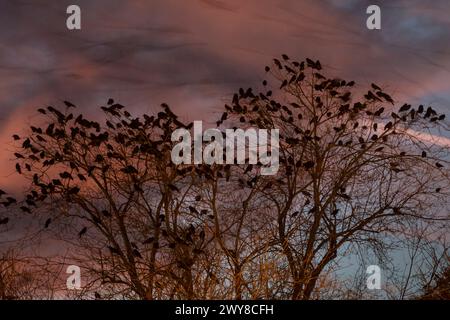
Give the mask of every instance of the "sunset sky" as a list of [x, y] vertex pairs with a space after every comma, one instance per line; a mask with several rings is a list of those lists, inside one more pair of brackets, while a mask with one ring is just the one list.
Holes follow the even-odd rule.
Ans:
[[[450, 111], [450, 4], [447, 0], [433, 1], [394, 1], [318, 0], [250, 1], [221, 0], [161, 1], [74, 1], [2, 0], [0, 4], [0, 123], [0, 142], [4, 146], [0, 155], [0, 185], [16, 188], [21, 182], [10, 178], [15, 169], [11, 161], [12, 133], [19, 133], [37, 117], [36, 108], [49, 105], [60, 105], [62, 100], [72, 101], [85, 113], [92, 114], [111, 97], [138, 113], [155, 111], [161, 102], [167, 102], [181, 115], [190, 119], [212, 120], [225, 102], [237, 88], [258, 85], [264, 76], [264, 66], [283, 52], [294, 58], [303, 59], [309, 57], [320, 60], [329, 74], [355, 81], [363, 87], [373, 82], [380, 84], [400, 102], [432, 104], [440, 112]], [[69, 31], [66, 27], [66, 7], [74, 3], [81, 7], [82, 31]], [[382, 30], [368, 30], [366, 26], [366, 8], [372, 4], [379, 4], [382, 14]]]

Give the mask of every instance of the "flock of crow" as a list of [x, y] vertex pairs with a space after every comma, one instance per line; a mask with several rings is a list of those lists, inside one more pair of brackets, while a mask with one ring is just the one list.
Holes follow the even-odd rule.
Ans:
[[[155, 115], [133, 116], [120, 104], [109, 98], [106, 106], [100, 107], [106, 116], [105, 125], [86, 119], [81, 113], [76, 115], [70, 111], [76, 106], [68, 101], [63, 101], [66, 108], [64, 113], [54, 107], [40, 108], [37, 111], [51, 120], [45, 128], [31, 126], [31, 135], [23, 139], [15, 133], [12, 137], [16, 141], [22, 141], [21, 150], [13, 154], [18, 161], [15, 166], [17, 173], [29, 176], [34, 187], [19, 204], [15, 198], [0, 190], [0, 203], [5, 207], [18, 204], [22, 212], [29, 213], [52, 194], [62, 195], [69, 203], [83, 192], [83, 184], [91, 178], [105, 177], [111, 170], [129, 177], [135, 192], [144, 193], [144, 187], [140, 176], [144, 170], [127, 160], [127, 155], [117, 151], [122, 147], [130, 149], [130, 158], [148, 155], [160, 159], [167, 159], [172, 145], [171, 134], [177, 128], [191, 129], [193, 124], [183, 124], [166, 104], [161, 104], [162, 110]], [[339, 100], [339, 107], [312, 115], [303, 102], [298, 100], [285, 104], [276, 101], [272, 88], [256, 94], [252, 89], [241, 89], [233, 96], [231, 106], [225, 104], [225, 110], [217, 122], [218, 127], [229, 121], [235, 128], [246, 123], [259, 128], [290, 128], [282, 131], [280, 138], [282, 147], [292, 148], [320, 142], [321, 138], [313, 128], [321, 125], [326, 119], [354, 119], [352, 129], [355, 135], [360, 124], [357, 120], [362, 115], [373, 120], [373, 131], [377, 132], [379, 125], [376, 120], [381, 119], [384, 123], [384, 131], [395, 133], [395, 128], [398, 124], [426, 120], [431, 123], [444, 120], [445, 115], [439, 115], [429, 106], [426, 110], [422, 105], [415, 109], [409, 104], [402, 105], [397, 112], [392, 111], [390, 115], [386, 114], [386, 108], [381, 106], [385, 101], [393, 106], [394, 100], [374, 83], [364, 97], [365, 101], [351, 104], [352, 95], [348, 89], [356, 84], [352, 81], [348, 82], [340, 79], [328, 79], [319, 72], [322, 68], [321, 63], [310, 59], [301, 62], [291, 61], [287, 55], [282, 55], [282, 61], [274, 59], [274, 73], [282, 74], [281, 85], [276, 88], [288, 93], [308, 79], [314, 79], [313, 89], [318, 93], [310, 103], [318, 110], [325, 109], [324, 95]], [[168, 160], [167, 166], [174, 166], [178, 175], [194, 174], [205, 179], [224, 178], [228, 182], [232, 173], [231, 165], [225, 165], [219, 170], [214, 171], [207, 165], [177, 167]], [[290, 176], [297, 170], [311, 171], [317, 165], [313, 159], [295, 159], [291, 156], [281, 155], [280, 162], [285, 167], [281, 175]], [[255, 165], [246, 164], [238, 176], [237, 182], [241, 188], [253, 188], [260, 177], [251, 174], [261, 163]], [[355, 141], [336, 141], [337, 146], [348, 147], [357, 144], [363, 149], [382, 138], [375, 133], [367, 137], [361, 136]], [[204, 241], [205, 234], [202, 229], [197, 235], [194, 225], [189, 225], [180, 241], [191, 242], [195, 235]], [[46, 181], [44, 173], [50, 168], [60, 168], [62, 164], [66, 169]], [[92, 223], [99, 225], [103, 217], [110, 217], [112, 213], [104, 209], [101, 216], [91, 216]], [[271, 189], [275, 184], [283, 184], [284, 176], [265, 183], [263, 190]], [[192, 205], [187, 208], [191, 214], [212, 216], [204, 209], [198, 209]], [[166, 192], [179, 192], [181, 188], [172, 181], [165, 185]], [[344, 121], [333, 127], [336, 136], [347, 129]], [[112, 255], [121, 254], [119, 247], [107, 246]], [[146, 245], [155, 243], [154, 235], [141, 242]], [[85, 225], [78, 233], [79, 239], [89, 231]], [[143, 258], [136, 245], [132, 253], [137, 258]], [[45, 219], [44, 228], [48, 228], [53, 221], [51, 217]], [[0, 218], [0, 225], [5, 225], [11, 220], [7, 217]], [[378, 103], [380, 107], [374, 112], [367, 106]], [[348, 200], [349, 196], [342, 192], [339, 196]], [[262, 83], [265, 89], [269, 84], [265, 79]], [[267, 66], [264, 71], [272, 73], [271, 67]], [[424, 150], [419, 156], [426, 158], [427, 154]], [[436, 167], [443, 168], [443, 164], [435, 163]], [[100, 151], [92, 156], [92, 150]], [[382, 151], [381, 146], [374, 151]], [[401, 170], [394, 165], [393, 170]], [[384, 142], [387, 136], [383, 135]]]

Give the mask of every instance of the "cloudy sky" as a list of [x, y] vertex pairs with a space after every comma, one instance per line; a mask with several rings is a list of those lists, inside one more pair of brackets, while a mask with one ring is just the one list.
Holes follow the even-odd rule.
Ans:
[[[233, 92], [240, 87], [256, 86], [263, 78], [265, 65], [274, 57], [284, 53], [299, 59], [309, 57], [320, 60], [330, 74], [356, 81], [362, 86], [375, 82], [384, 86], [399, 102], [432, 104], [441, 112], [450, 111], [450, 2], [446, 0], [423, 1], [291, 0], [119, 0], [83, 1], [1, 0], [0, 5], [0, 141], [3, 147], [0, 153], [0, 185], [21, 183], [10, 179], [15, 169], [11, 160], [11, 134], [21, 131], [37, 117], [36, 108], [49, 105], [60, 105], [62, 100], [73, 101], [85, 113], [95, 115], [96, 110], [111, 96], [135, 112], [150, 112], [157, 109], [161, 102], [167, 102], [182, 116], [192, 119], [211, 119]], [[70, 31], [66, 29], [66, 7], [71, 4], [80, 5], [82, 30]], [[366, 9], [371, 3], [381, 6], [382, 30], [368, 30], [366, 26]]]

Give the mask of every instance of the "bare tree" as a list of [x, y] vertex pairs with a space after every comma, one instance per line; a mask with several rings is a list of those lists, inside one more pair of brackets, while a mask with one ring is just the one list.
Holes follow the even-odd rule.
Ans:
[[[262, 164], [224, 165], [175, 165], [171, 160], [172, 132], [179, 128], [191, 129], [192, 123], [184, 124], [165, 103], [156, 115], [132, 116], [124, 106], [110, 99], [102, 109], [104, 117], [101, 122], [87, 119], [67, 100], [63, 111], [53, 106], [38, 110], [47, 121], [44, 127], [31, 126], [29, 137], [13, 136], [22, 145], [15, 155], [17, 159], [16, 170], [30, 181], [29, 189], [18, 205], [22, 211], [40, 222], [41, 229], [64, 241], [70, 253], [60, 263], [79, 264], [83, 270], [84, 288], [76, 296], [80, 298], [175, 299], [305, 299], [358, 295], [356, 290], [351, 294], [340, 287], [336, 272], [341, 266], [340, 258], [370, 249], [380, 257], [388, 254], [396, 239], [427, 237], [428, 233], [416, 234], [410, 226], [427, 225], [422, 230], [432, 233], [436, 226], [448, 230], [448, 214], [439, 210], [445, 205], [449, 190], [445, 157], [445, 148], [420, 139], [416, 132], [440, 128], [445, 117], [429, 107], [412, 108], [408, 103], [394, 108], [394, 100], [374, 83], [368, 92], [359, 97], [353, 81], [324, 77], [319, 60], [293, 61], [285, 55], [265, 70], [271, 79], [264, 80], [262, 92], [239, 89], [217, 123], [220, 128], [280, 129], [279, 172], [273, 176], [261, 175]], [[6, 206], [15, 205], [16, 200], [10, 197], [1, 202]]]
[[232, 106], [227, 108], [223, 118], [232, 118], [237, 123], [271, 129], [280, 128], [280, 172], [261, 190], [273, 215], [272, 236], [289, 266], [293, 299], [306, 299], [310, 298], [321, 275], [338, 256], [342, 249], [367, 244], [379, 251], [386, 250], [389, 237], [403, 235], [411, 219], [431, 223], [437, 221], [448, 221], [447, 213], [437, 213], [431, 209], [437, 203], [444, 204], [448, 193], [448, 181], [442, 158], [447, 149], [423, 143], [414, 132], [437, 126], [446, 117], [436, 113], [432, 108], [420, 106], [416, 109], [407, 103], [394, 110], [394, 100], [375, 84], [358, 100], [352, 93], [353, 83], [337, 78], [327, 78], [321, 74], [322, 67], [319, 61], [308, 60], [301, 62], [292, 61], [283, 54], [283, 62], [274, 58], [274, 66], [265, 68], [276, 80], [272, 86], [264, 79], [265, 92], [253, 93], [252, 89], [242, 90], [235, 95]]

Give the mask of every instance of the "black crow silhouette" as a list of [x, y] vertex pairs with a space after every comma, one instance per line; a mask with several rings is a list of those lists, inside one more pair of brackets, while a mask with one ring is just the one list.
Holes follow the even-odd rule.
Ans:
[[376, 95], [384, 99], [393, 105], [394, 103], [394, 102], [390, 95], [387, 94], [383, 92], [379, 91], [377, 93], [376, 91]]
[[198, 210], [194, 207], [193, 206], [189, 206], [188, 208], [191, 213], [199, 214]]
[[138, 170], [134, 167], [131, 165], [130, 165], [126, 166], [127, 167], [121, 169], [121, 171], [127, 174], [137, 174], [138, 172]]
[[372, 82], [371, 87], [375, 90], [381, 91], [381, 88], [375, 84], [373, 83]]
[[71, 108], [75, 108], [76, 106], [70, 102], [68, 101], [63, 101], [66, 106], [66, 107]]
[[408, 104], [404, 104], [399, 110], [399, 112], [403, 112], [408, 111], [411, 107], [412, 106]]
[[315, 68], [315, 62], [309, 58], [306, 58], [307, 66], [313, 68]]
[[313, 168], [315, 163], [313, 162], [315, 161], [308, 161], [303, 164], [303, 166], [306, 167], [304, 168], [308, 170]]
[[133, 252], [133, 256], [138, 258], [142, 259], [142, 255], [141, 254], [137, 249], [133, 249], [132, 254]]
[[78, 234], [79, 238], [81, 238], [87, 231], [87, 227], [83, 227]]
[[28, 207], [24, 206], [21, 206], [20, 208], [23, 212], [30, 213], [31, 213], [31, 211]]
[[20, 174], [22, 173], [20, 164], [18, 163], [16, 163], [15, 167], [17, 172]]
[[385, 125], [384, 130], [388, 130], [392, 128], [393, 127], [393, 123], [391, 122], [389, 122]]
[[50, 219], [49, 217], [45, 222], [45, 223], [44, 227], [47, 228], [48, 228], [52, 221], [51, 217]]
[[68, 172], [66, 171], [59, 174], [59, 176], [63, 179], [70, 179], [72, 180], [73, 178], [71, 174]]
[[377, 110], [374, 114], [376, 116], [382, 116], [380, 115], [384, 112], [384, 108], [382, 106], [381, 108]]
[[274, 64], [281, 70], [282, 68], [281, 62], [277, 59], [273, 59]]
[[101, 213], [106, 217], [111, 217], [112, 216], [110, 212], [107, 210], [102, 210]]

